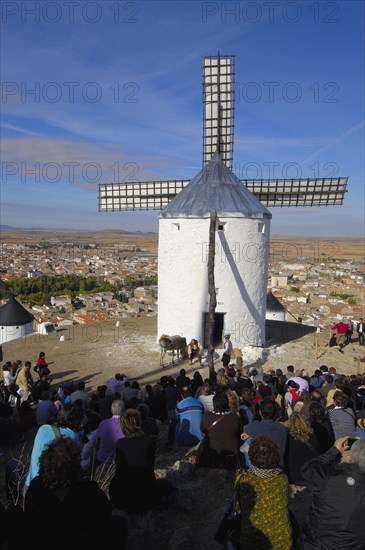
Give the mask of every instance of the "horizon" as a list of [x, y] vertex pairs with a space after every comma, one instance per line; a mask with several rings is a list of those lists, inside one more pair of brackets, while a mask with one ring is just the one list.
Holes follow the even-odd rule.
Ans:
[[[127, 234], [132, 235], [139, 233], [141, 234], [154, 236], [158, 237], [158, 231], [145, 231], [141, 230], [131, 231], [115, 228], [86, 229], [74, 228], [26, 228], [4, 227], [0, 225], [0, 232], [7, 231], [17, 233], [30, 232], [34, 233], [41, 232], [51, 232], [87, 233], [106, 233], [106, 232]], [[332, 235], [331, 237], [326, 236], [293, 234], [289, 235], [281, 234], [276, 234], [270, 233], [270, 240], [275, 238], [296, 239], [304, 239], [315, 238], [319, 240], [324, 240], [328, 241], [328, 239], [346, 241], [353, 240], [363, 241], [364, 237], [362, 236], [357, 237], [355, 236], [348, 237]]]
[[24, 230], [46, 226], [43, 230], [59, 231], [62, 226], [75, 227], [74, 231], [115, 230], [158, 232], [158, 211], [98, 212], [98, 183], [171, 179], [191, 179], [202, 167], [202, 56], [220, 53], [236, 55], [235, 133], [233, 171], [240, 179], [350, 177], [343, 206], [295, 208], [272, 208], [271, 233], [279, 235], [324, 238], [352, 237], [355, 230], [365, 237], [364, 196], [364, 4], [352, 0], [313, 4], [305, 1], [268, 3], [256, 2], [116, 2], [112, 0], [89, 2], [85, 0], [74, 5], [73, 10], [64, 3], [12, 2], [2, 4], [1, 66], [3, 75], [1, 136], [2, 140], [1, 220], [3, 224], [17, 227], [20, 219]]

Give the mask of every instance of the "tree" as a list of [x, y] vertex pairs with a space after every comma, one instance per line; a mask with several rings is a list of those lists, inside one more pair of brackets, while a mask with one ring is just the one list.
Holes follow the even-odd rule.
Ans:
[[213, 343], [215, 320], [215, 311], [217, 302], [216, 298], [214, 270], [215, 264], [215, 236], [216, 230], [217, 212], [215, 211], [210, 213], [209, 241], [208, 258], [208, 282], [209, 304], [209, 309], [207, 325], [208, 356], [208, 362], [210, 377], [213, 380], [215, 376], [214, 363], [214, 341]]

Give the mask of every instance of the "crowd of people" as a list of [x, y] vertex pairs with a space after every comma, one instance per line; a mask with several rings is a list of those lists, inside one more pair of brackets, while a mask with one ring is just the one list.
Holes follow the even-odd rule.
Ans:
[[[139, 382], [117, 372], [94, 392], [87, 391], [84, 381], [63, 384], [51, 391], [50, 372], [43, 353], [39, 355], [36, 369], [26, 362], [6, 363], [3, 368], [4, 386], [0, 407], [1, 415], [0, 446], [18, 441], [22, 433], [37, 425], [37, 431], [28, 465], [12, 461], [7, 466], [8, 490], [17, 493], [16, 499], [24, 504], [7, 521], [10, 530], [15, 517], [26, 525], [40, 509], [51, 531], [60, 520], [74, 536], [79, 548], [86, 539], [82, 525], [75, 523], [72, 511], [77, 503], [88, 511], [90, 499], [94, 499], [92, 537], [106, 527], [112, 537], [120, 530], [119, 548], [123, 548], [127, 538], [128, 524], [124, 515], [143, 514], [156, 507], [170, 505], [178, 496], [178, 488], [166, 479], [155, 479], [156, 435], [166, 433], [165, 447], [189, 447], [191, 461], [198, 468], [224, 469], [235, 472], [234, 503], [240, 522], [229, 543], [232, 548], [252, 548], [273, 550], [343, 548], [359, 550], [365, 547], [365, 526], [362, 517], [365, 501], [365, 374], [346, 376], [324, 365], [310, 374], [293, 366], [266, 372], [259, 366], [248, 369], [225, 361], [213, 378], [204, 378], [198, 369], [189, 376], [183, 367], [176, 377], [162, 376], [157, 384], [140, 387]], [[97, 468], [109, 469], [111, 476], [106, 495], [92, 479]], [[200, 364], [200, 347], [193, 342], [189, 362], [196, 358]], [[289, 484], [296, 498], [289, 498]], [[36, 370], [38, 379], [35, 383], [32, 372]], [[347, 456], [346, 463], [340, 458]]]

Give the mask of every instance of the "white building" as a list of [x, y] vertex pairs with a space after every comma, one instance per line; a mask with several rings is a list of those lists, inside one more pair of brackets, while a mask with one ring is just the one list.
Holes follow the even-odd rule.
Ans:
[[38, 333], [42, 335], [48, 335], [53, 333], [56, 332], [56, 328], [53, 322], [42, 322], [38, 324]]
[[271, 276], [271, 286], [274, 287], [287, 287], [288, 285], [288, 276], [277, 276], [273, 275], [275, 276]]
[[42, 272], [36, 269], [32, 269], [27, 272], [27, 278], [36, 278], [42, 275]]
[[34, 332], [33, 327], [34, 316], [25, 309], [22, 304], [19, 303], [14, 296], [9, 301], [0, 308], [0, 344], [8, 342], [12, 340], [21, 338]]
[[196, 338], [206, 346], [206, 321], [209, 308], [208, 281], [208, 253], [210, 212], [217, 211], [215, 270], [215, 283], [217, 295], [217, 305], [215, 315], [215, 326], [214, 343], [218, 348], [224, 334], [229, 332], [234, 347], [241, 347], [246, 344], [265, 345], [265, 320], [271, 214], [225, 165], [216, 152], [214, 157], [159, 214], [158, 287], [158, 337], [164, 334], [185, 336], [188, 340]]

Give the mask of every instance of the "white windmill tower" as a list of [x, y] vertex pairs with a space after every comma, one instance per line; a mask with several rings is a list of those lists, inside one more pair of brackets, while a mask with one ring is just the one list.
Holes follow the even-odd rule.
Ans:
[[[213, 345], [220, 345], [224, 333], [230, 333], [234, 347], [241, 347], [245, 344], [260, 345], [265, 344], [265, 319], [271, 212], [265, 206], [314, 206], [342, 204], [348, 178], [249, 180], [239, 180], [232, 172], [233, 149], [235, 64], [234, 56], [218, 56], [203, 57], [203, 169], [191, 180], [178, 180], [105, 184], [99, 186], [99, 211], [159, 209], [158, 296], [158, 334], [175, 334], [198, 339], [207, 347], [207, 328], [213, 324]], [[217, 305], [213, 309], [214, 321], [208, 293], [208, 248], [212, 215], [214, 214], [215, 259], [214, 272]]]

